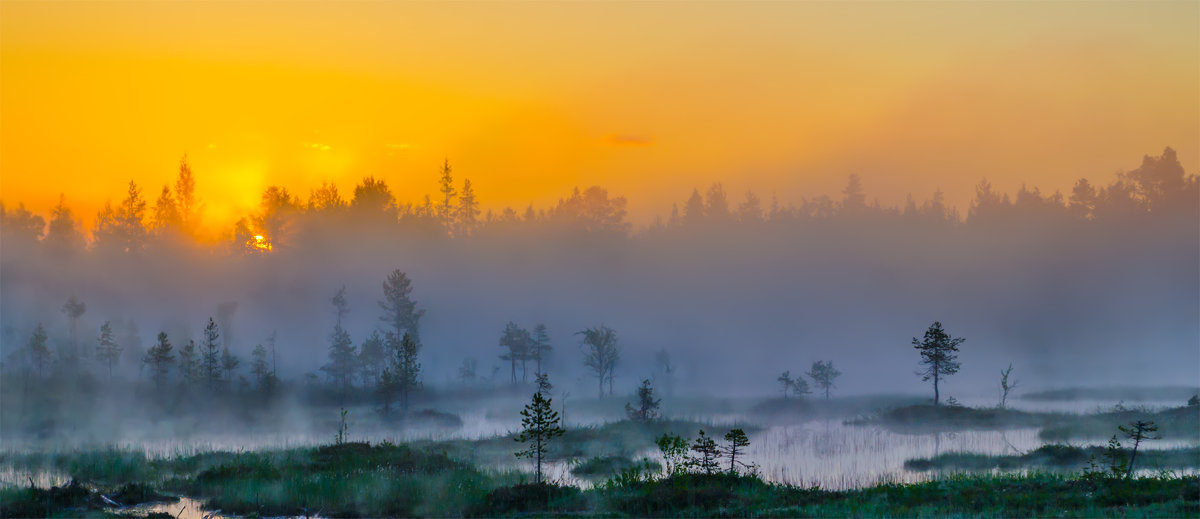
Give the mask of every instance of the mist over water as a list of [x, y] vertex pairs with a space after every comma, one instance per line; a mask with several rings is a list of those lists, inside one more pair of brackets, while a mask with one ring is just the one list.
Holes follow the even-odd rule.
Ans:
[[740, 199], [716, 187], [684, 203], [669, 220], [632, 231], [623, 220], [624, 200], [593, 189], [539, 213], [490, 215], [452, 238], [433, 209], [409, 206], [369, 215], [353, 199], [347, 209], [305, 209], [298, 199], [264, 197], [263, 210], [239, 225], [274, 242], [271, 253], [245, 247], [237, 233], [228, 242], [208, 247], [152, 231], [136, 253], [110, 250], [97, 238], [90, 249], [65, 252], [22, 238], [18, 210], [8, 211], [3, 252], [3, 352], [10, 369], [37, 321], [45, 324], [53, 349], [69, 342], [68, 319], [58, 310], [71, 295], [89, 305], [78, 325], [81, 347], [94, 347], [97, 326], [111, 320], [127, 343], [119, 369], [126, 377], [143, 377], [139, 357], [159, 330], [167, 332], [177, 346], [197, 337], [210, 316], [217, 317], [229, 349], [242, 358], [276, 330], [278, 373], [286, 379], [314, 372], [324, 363], [334, 316], [328, 299], [344, 284], [349, 304], [345, 327], [356, 345], [379, 326], [381, 282], [394, 269], [413, 279], [413, 297], [425, 312], [420, 324], [424, 381], [435, 385], [451, 383], [463, 358], [477, 358], [480, 377], [507, 367], [496, 341], [506, 322], [547, 324], [554, 347], [547, 372], [584, 394], [588, 385], [576, 331], [603, 324], [617, 330], [622, 351], [615, 384], [625, 388], [654, 375], [653, 354], [663, 348], [677, 360], [679, 390], [726, 395], [753, 395], [771, 392], [777, 372], [827, 358], [842, 368], [842, 393], [923, 392], [909, 341], [935, 319], [963, 338], [961, 374], [945, 382], [948, 393], [967, 396], [991, 391], [998, 371], [1011, 362], [1029, 386], [1154, 382], [1194, 384], [1200, 362], [1200, 265], [1195, 175], [1185, 175], [1171, 150], [1098, 193], [1045, 196], [1030, 188], [1012, 196], [988, 191], [983, 183], [963, 222], [937, 199], [903, 208], [872, 207], [860, 187], [849, 186], [840, 201], [825, 197], [792, 205]]

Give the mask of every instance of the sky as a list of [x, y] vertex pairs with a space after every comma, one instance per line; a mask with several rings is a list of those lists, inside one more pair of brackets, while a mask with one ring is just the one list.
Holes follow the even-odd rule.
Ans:
[[438, 168], [448, 158], [457, 177], [471, 179], [485, 208], [548, 206], [575, 186], [601, 185], [630, 199], [630, 217], [640, 224], [667, 213], [695, 188], [721, 181], [737, 200], [746, 189], [796, 203], [804, 196], [838, 193], [849, 174], [860, 174], [869, 196], [896, 205], [910, 192], [922, 200], [939, 188], [962, 211], [981, 178], [1010, 193], [1023, 183], [1066, 192], [1080, 176], [1101, 184], [1171, 145], [1190, 174], [1200, 169], [1200, 2], [358, 2], [28, 2], [0, 1], [0, 200], [45, 213], [63, 193], [89, 225], [106, 199], [119, 201], [129, 180], [138, 182], [152, 201], [186, 153], [214, 230], [253, 209], [264, 187], [277, 183], [303, 195], [324, 181], [334, 181], [345, 194], [366, 174], [386, 179], [400, 200], [414, 202], [435, 191]]

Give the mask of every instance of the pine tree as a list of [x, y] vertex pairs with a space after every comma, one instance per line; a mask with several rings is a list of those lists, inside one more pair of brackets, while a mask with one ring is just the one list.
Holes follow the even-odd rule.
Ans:
[[333, 385], [345, 396], [353, 386], [352, 382], [356, 369], [357, 353], [349, 335], [339, 323], [335, 327], [330, 339], [329, 355], [329, 362], [320, 369], [327, 374]]
[[87, 312], [87, 305], [72, 295], [68, 299], [60, 310], [67, 316], [70, 321], [70, 329], [71, 351], [69, 355], [69, 361], [73, 363], [77, 362], [79, 353], [77, 329], [78, 321]]
[[719, 465], [718, 461], [721, 453], [714, 439], [708, 437], [704, 431], [700, 429], [698, 438], [694, 442], [690, 449], [698, 455], [689, 458], [689, 465], [695, 469], [710, 475], [719, 472]]
[[[60, 194], [59, 203], [52, 209], [51, 218], [46, 227], [46, 233], [42, 242], [52, 253], [62, 256], [67, 256], [83, 250], [85, 245], [85, 239], [78, 222], [74, 217], [72, 211], [65, 205], [65, 196]], [[79, 347], [76, 342], [75, 347]]]
[[185, 232], [190, 234], [194, 232], [198, 224], [203, 205], [197, 198], [195, 194], [195, 180], [185, 154], [180, 162], [178, 175], [175, 186], [176, 206], [182, 227]]
[[536, 363], [535, 374], [543, 374], [542, 365], [543, 360], [552, 349], [547, 327], [543, 324], [538, 323], [534, 328], [531, 339], [530, 348], [530, 356]]
[[226, 347], [221, 349], [221, 365], [222, 379], [226, 389], [230, 388], [237, 368], [240, 364], [240, 359]]
[[548, 444], [554, 438], [562, 435], [566, 432], [560, 425], [560, 419], [558, 413], [553, 410], [551, 399], [543, 396], [542, 391], [534, 392], [531, 403], [527, 404], [521, 413], [523, 431], [517, 436], [516, 441], [527, 444], [526, 448], [514, 453], [519, 458], [526, 458], [533, 459], [535, 464], [535, 484], [542, 484], [542, 466]]
[[347, 299], [345, 294], [346, 290], [346, 286], [344, 284], [331, 299], [331, 302], [335, 308], [336, 323], [339, 328], [342, 324], [342, 321], [345, 315], [349, 312]]
[[638, 402], [638, 407], [634, 408], [630, 403], [625, 403], [625, 409], [628, 417], [632, 420], [642, 422], [651, 421], [656, 419], [660, 416], [658, 410], [661, 400], [654, 398], [654, 391], [649, 379], [644, 379], [637, 391]]
[[378, 302], [383, 312], [380, 319], [390, 327], [390, 332], [401, 338], [406, 333], [411, 335], [415, 343], [420, 347], [418, 328], [419, 320], [425, 311], [417, 309], [417, 302], [411, 298], [412, 284], [407, 274], [397, 269], [390, 274], [383, 284], [384, 298]]
[[196, 344], [194, 340], [190, 340], [180, 351], [178, 363], [180, 373], [181, 383], [184, 387], [193, 387], [201, 382], [203, 379], [199, 355]]
[[110, 322], [106, 321], [100, 328], [100, 334], [98, 338], [97, 355], [97, 360], [107, 367], [109, 380], [111, 381], [113, 368], [119, 359], [122, 348], [115, 340], [113, 331]]
[[166, 385], [167, 377], [174, 360], [173, 347], [169, 341], [168, 336], [165, 332], [160, 332], [157, 336], [157, 343], [148, 350], [143, 357], [142, 362], [151, 371], [151, 378], [154, 384], [156, 391], [161, 395]]
[[389, 334], [387, 340], [393, 357], [392, 364], [389, 369], [393, 389], [399, 398], [402, 414], [407, 415], [409, 408], [410, 395], [421, 388], [420, 375], [421, 366], [417, 359], [418, 346], [410, 334], [406, 334], [397, 342], [394, 335]]
[[379, 384], [379, 379], [387, 361], [387, 356], [384, 350], [383, 338], [378, 331], [373, 331], [362, 344], [359, 349], [357, 364], [360, 372], [360, 378], [364, 386]]
[[1119, 426], [1118, 429], [1134, 442], [1125, 475], [1126, 479], [1130, 478], [1134, 470], [1136, 458], [1140, 444], [1144, 441], [1161, 439], [1162, 437], [1154, 434], [1158, 429], [1157, 425], [1152, 421], [1137, 420], [1132, 422], [1127, 426]]
[[782, 373], [776, 380], [781, 384], [783, 397], [786, 400], [793, 386], [794, 382], [790, 375], [790, 370], [789, 370]]
[[219, 330], [214, 319], [210, 317], [209, 322], [204, 331], [204, 338], [200, 346], [200, 376], [210, 391], [214, 391], [219, 388], [222, 377], [220, 337]]
[[830, 397], [830, 390], [835, 387], [834, 381], [842, 373], [834, 368], [832, 361], [817, 361], [812, 364], [811, 370], [806, 374], [814, 381], [814, 383], [824, 394], [827, 401]]
[[912, 339], [912, 346], [918, 350], [921, 356], [921, 364], [926, 367], [918, 374], [923, 376], [922, 381], [932, 380], [935, 394], [934, 405], [938, 405], [940, 400], [939, 383], [942, 378], [957, 373], [960, 366], [957, 360], [958, 345], [966, 340], [962, 338], [955, 338], [946, 333], [940, 322], [934, 322], [925, 333], [923, 340]]
[[729, 473], [736, 474], [736, 468], [738, 464], [745, 465], [737, 461], [738, 454], [743, 454], [750, 443], [748, 438], [743, 429], [737, 428], [731, 430], [723, 437], [727, 443], [726, 452], [729, 457]]
[[258, 344], [252, 351], [252, 358], [251, 371], [255, 378], [256, 384], [260, 392], [265, 396], [270, 396], [273, 392], [275, 384], [273, 372], [267, 358], [268, 353], [266, 349], [262, 344]]
[[791, 387], [792, 392], [798, 399], [802, 399], [806, 395], [811, 393], [811, 390], [807, 381], [803, 377], [798, 377], [792, 380]]
[[439, 188], [442, 198], [437, 207], [436, 212], [439, 220], [447, 231], [451, 230], [454, 219], [455, 206], [454, 205], [454, 200], [456, 193], [453, 183], [453, 179], [451, 175], [451, 168], [447, 158], [442, 168], [439, 180]]
[[456, 217], [457, 217], [457, 229], [456, 234], [460, 236], [468, 236], [474, 233], [479, 224], [480, 209], [470, 180], [465, 178], [459, 198]]

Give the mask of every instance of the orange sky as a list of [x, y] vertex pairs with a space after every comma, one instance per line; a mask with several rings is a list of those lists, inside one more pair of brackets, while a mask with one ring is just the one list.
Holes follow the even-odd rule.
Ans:
[[143, 185], [151, 201], [174, 176], [180, 156], [189, 154], [211, 226], [223, 225], [255, 204], [263, 188], [277, 183], [304, 194], [324, 180], [334, 180], [346, 194], [367, 173], [386, 178], [402, 201], [415, 201], [433, 191], [442, 157], [475, 183], [485, 207], [548, 205], [575, 185], [600, 184], [629, 197], [632, 216], [642, 223], [711, 181], [724, 181], [736, 200], [747, 188], [785, 200], [839, 191], [847, 174], [860, 173], [870, 196], [898, 204], [910, 190], [922, 199], [939, 186], [961, 208], [981, 177], [1010, 192], [1023, 182], [1065, 191], [1081, 175], [1106, 183], [1116, 170], [1136, 167], [1142, 155], [1173, 145], [1191, 174], [1200, 163], [1200, 2], [868, 2], [558, 3], [15, 2], [0, 1], [0, 198], [45, 212], [63, 191], [89, 222], [107, 197], [118, 201], [129, 178]]

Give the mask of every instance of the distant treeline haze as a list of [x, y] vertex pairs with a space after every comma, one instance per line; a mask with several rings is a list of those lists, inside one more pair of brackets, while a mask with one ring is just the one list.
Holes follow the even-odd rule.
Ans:
[[[626, 218], [626, 199], [595, 186], [576, 190], [550, 207], [483, 212], [471, 180], [456, 178], [449, 161], [439, 169], [440, 191], [408, 204], [379, 178], [366, 177], [348, 193], [326, 183], [301, 196], [276, 185], [264, 191], [258, 211], [239, 219], [217, 244], [193, 240], [205, 209], [194, 187], [205, 179], [182, 160], [176, 182], [156, 190], [129, 182], [119, 202], [105, 205], [91, 230], [84, 230], [64, 197], [45, 219], [16, 204], [0, 205], [0, 354], [6, 370], [43, 371], [30, 349], [35, 342], [55, 358], [88, 350], [99, 375], [152, 380], [145, 354], [161, 331], [178, 352], [190, 342], [204, 346], [210, 317], [219, 334], [219, 349], [248, 363], [212, 358], [211, 377], [235, 377], [263, 369], [260, 345], [272, 342], [271, 373], [316, 374], [329, 362], [330, 342], [345, 353], [403, 340], [405, 325], [380, 320], [380, 282], [401, 271], [419, 308], [407, 308], [425, 382], [442, 383], [470, 377], [507, 383], [518, 378], [516, 361], [500, 342], [509, 322], [545, 333], [547, 357], [538, 359], [563, 387], [595, 388], [577, 332], [607, 326], [621, 334], [621, 364], [604, 376], [626, 393], [657, 370], [653, 357], [670, 352], [681, 389], [773, 392], [779, 365], [802, 366], [829, 358], [846, 374], [838, 383], [843, 392], [922, 391], [907, 340], [938, 319], [972, 339], [961, 355], [963, 374], [945, 388], [949, 393], [994, 386], [994, 373], [1013, 362], [1029, 386], [1154, 379], [1195, 384], [1200, 360], [1200, 185], [1169, 148], [1103, 186], [1081, 178], [1068, 193], [1043, 193], [1033, 186], [1002, 194], [982, 180], [965, 212], [946, 205], [940, 193], [893, 208], [873, 203], [855, 175], [840, 194], [788, 202], [726, 192], [720, 183], [693, 192], [652, 224], [635, 230]], [[325, 371], [332, 384], [353, 385], [351, 374]]]

